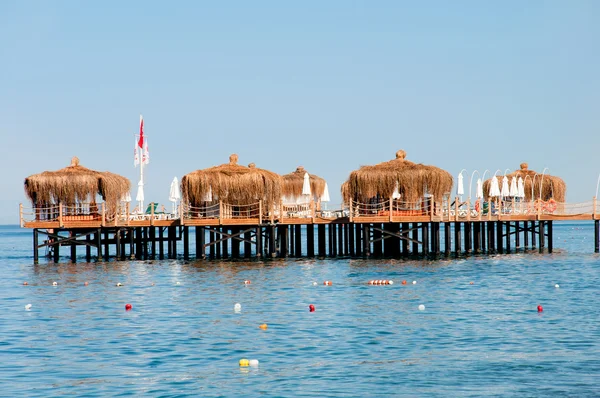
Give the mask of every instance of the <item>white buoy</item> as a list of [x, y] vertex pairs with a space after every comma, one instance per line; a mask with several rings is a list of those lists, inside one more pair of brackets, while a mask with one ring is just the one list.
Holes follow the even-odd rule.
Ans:
[[57, 286], [58, 284], [55, 280], [52, 284], [53, 286]]
[[176, 285], [180, 285], [180, 282], [178, 281], [177, 280]]
[[412, 283], [413, 285], [418, 283], [416, 282], [418, 281], [413, 281]]
[[560, 287], [559, 284], [554, 284], [556, 285], [553, 287], [558, 288]]
[[121, 287], [122, 285], [119, 281], [116, 285], [117, 287]]
[[25, 304], [25, 309], [29, 311], [31, 309], [32, 305], [33, 304], [27, 304], [26, 306]]
[[259, 361], [255, 359], [251, 359], [250, 361], [249, 359], [249, 365], [252, 367], [258, 367], [259, 363]]
[[389, 280], [388, 283], [389, 285], [393, 285], [394, 281], [393, 283], [393, 280]]
[[418, 308], [420, 311], [424, 311], [425, 310], [425, 306], [422, 304], [421, 305], [420, 304]]
[[236, 312], [240, 312], [242, 307], [241, 308], [241, 304], [240, 303], [236, 303], [234, 306], [234, 311]]
[[316, 282], [311, 283], [314, 285], [312, 286], [316, 286], [319, 284]]

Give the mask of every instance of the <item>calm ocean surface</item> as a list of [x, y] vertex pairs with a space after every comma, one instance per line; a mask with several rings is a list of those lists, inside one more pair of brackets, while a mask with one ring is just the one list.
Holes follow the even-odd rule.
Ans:
[[[136, 261], [69, 264], [66, 256], [59, 265], [50, 263], [32, 264], [32, 232], [15, 226], [0, 226], [0, 396], [13, 397], [87, 396], [399, 396], [541, 396], [600, 397], [600, 256], [593, 253], [593, 222], [578, 224], [555, 223], [554, 254], [526, 253], [434, 261], [296, 259], [265, 261]], [[241, 368], [237, 362], [242, 358], [260, 360], [258, 368]], [[393, 279], [393, 286], [367, 286], [370, 279]], [[241, 303], [241, 313], [234, 312], [234, 303]], [[124, 311], [126, 302], [134, 305], [132, 311]], [[316, 312], [308, 312], [309, 303], [316, 305]], [[333, 280], [333, 286], [323, 286], [323, 280]], [[544, 306], [543, 314], [536, 311], [538, 303]], [[261, 323], [269, 324], [267, 331], [259, 328]]]

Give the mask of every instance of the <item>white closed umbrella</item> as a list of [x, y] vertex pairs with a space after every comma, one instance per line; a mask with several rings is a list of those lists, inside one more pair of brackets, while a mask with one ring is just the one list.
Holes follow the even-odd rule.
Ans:
[[170, 200], [173, 204], [173, 209], [172, 213], [175, 214], [176, 212], [176, 202], [181, 198], [178, 180], [175, 176], [170, 187], [169, 202]]
[[484, 195], [483, 194], [483, 186], [481, 178], [478, 178], [476, 187], [476, 199], [483, 199]]
[[505, 197], [511, 196], [510, 195], [510, 191], [509, 187], [508, 178], [505, 176], [504, 175], [502, 182], [502, 188], [500, 196]]
[[392, 199], [400, 199], [401, 197], [401, 193], [400, 195], [399, 190], [398, 183], [396, 182], [394, 190], [392, 194]]
[[325, 183], [325, 187], [323, 193], [320, 198], [321, 202], [328, 202], [330, 201], [329, 190], [328, 192], [328, 187], [327, 183]]
[[522, 176], [521, 178], [520, 176], [517, 183], [518, 197], [522, 199], [524, 199], [525, 198], [524, 183]]
[[302, 192], [302, 195], [306, 195], [310, 197], [311, 195], [310, 178], [308, 173], [305, 173], [304, 176]]
[[144, 212], [143, 206], [144, 202], [144, 185], [143, 181], [139, 181], [138, 184], [138, 188], [136, 196], [136, 200], [138, 203], [139, 214]]
[[509, 195], [514, 198], [518, 197], [517, 179], [516, 178], [514, 175], [511, 180], [510, 186]]
[[464, 189], [463, 178], [462, 171], [458, 176], [457, 192], [457, 196], [461, 196], [464, 195]]
[[496, 197], [500, 196], [499, 182], [498, 181], [497, 177], [494, 175], [491, 180], [489, 193], [489, 197]]

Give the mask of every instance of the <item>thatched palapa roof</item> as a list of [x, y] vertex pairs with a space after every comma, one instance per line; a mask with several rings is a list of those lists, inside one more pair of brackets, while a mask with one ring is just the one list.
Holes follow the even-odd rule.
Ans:
[[[302, 196], [303, 185], [304, 181], [304, 176], [307, 172], [301, 165], [293, 172], [282, 176], [283, 180], [283, 190], [282, 192], [285, 197], [292, 198], [297, 198]], [[326, 183], [324, 179], [313, 174], [308, 173], [309, 175], [310, 185], [312, 196], [319, 198], [323, 195]]]
[[452, 189], [453, 179], [451, 174], [437, 167], [422, 164], [418, 164], [405, 160], [406, 152], [400, 149], [396, 154], [396, 159], [370, 166], [362, 166], [350, 174], [349, 178], [342, 186], [342, 196], [346, 202], [353, 200], [365, 203], [373, 198], [390, 199], [396, 187], [397, 187], [403, 201], [414, 202], [423, 197], [427, 192], [439, 200]]
[[73, 157], [69, 166], [56, 171], [47, 171], [27, 177], [24, 182], [25, 193], [35, 206], [46, 206], [59, 203], [70, 206], [80, 203], [95, 203], [97, 194], [107, 203], [109, 211], [116, 209], [118, 202], [130, 189], [130, 181], [126, 178], [113, 173], [96, 171], [80, 166], [78, 157]]
[[[532, 185], [533, 187], [533, 200], [540, 198], [540, 188], [542, 188], [542, 200], [548, 201], [551, 197], [558, 202], [565, 202], [566, 194], [566, 184], [561, 178], [545, 174], [543, 176], [543, 187], [541, 186], [542, 182], [542, 174], [528, 168], [528, 163], [520, 163], [520, 169], [507, 175], [510, 183], [514, 175], [517, 179], [522, 176], [524, 183], [525, 200], [529, 202], [532, 198]], [[487, 201], [489, 197], [489, 190], [491, 182], [491, 178], [483, 182], [483, 186], [484, 196]], [[498, 176], [499, 182], [501, 185], [503, 176]]]
[[199, 206], [205, 203], [208, 196], [212, 196], [213, 201], [222, 200], [231, 205], [242, 205], [255, 203], [261, 198], [268, 207], [279, 201], [281, 197], [282, 187], [282, 180], [281, 176], [273, 172], [255, 167], [253, 162], [248, 167], [237, 164], [239, 155], [232, 154], [229, 159], [229, 163], [188, 173], [181, 179], [182, 199], [188, 201], [191, 206]]

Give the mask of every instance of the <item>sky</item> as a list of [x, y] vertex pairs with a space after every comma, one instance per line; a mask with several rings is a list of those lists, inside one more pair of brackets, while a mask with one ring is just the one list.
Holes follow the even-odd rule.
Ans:
[[569, 202], [590, 201], [595, 194], [600, 168], [597, 156], [600, 142], [600, 2], [594, 1], [353, 1], [347, 0], [286, 2], [278, 1], [104, 1], [100, 2], [4, 0], [0, 6], [0, 224], [17, 224], [19, 203], [32, 207], [23, 192], [23, 181], [29, 175], [65, 167], [75, 155], [85, 167], [119, 174], [131, 179], [133, 198], [140, 172], [133, 164], [134, 135], [139, 129], [139, 114], [143, 114], [151, 161], [145, 169], [145, 198], [171, 208], [168, 199], [171, 181], [193, 171], [228, 162], [229, 154], [238, 153], [240, 164], [251, 164], [285, 175], [300, 166], [328, 181], [332, 207], [340, 206], [340, 184], [359, 166], [391, 160], [398, 149], [405, 149], [409, 161], [439, 166], [456, 177], [464, 168], [467, 192], [472, 175], [474, 196], [476, 178], [489, 169], [488, 175], [518, 169], [521, 162], [528, 162], [531, 169], [564, 178]]

